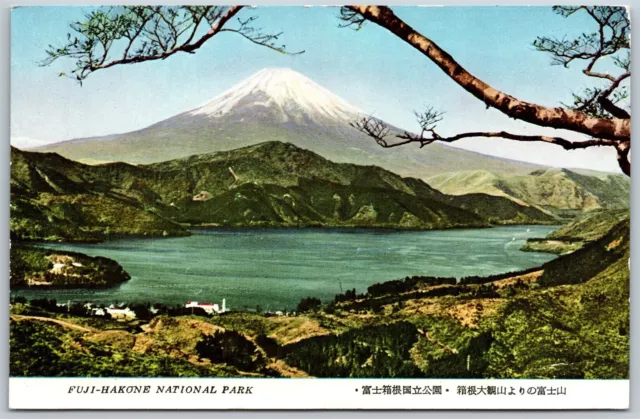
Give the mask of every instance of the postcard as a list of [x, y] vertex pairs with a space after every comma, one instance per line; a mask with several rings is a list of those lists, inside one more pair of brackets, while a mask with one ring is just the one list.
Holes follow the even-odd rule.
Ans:
[[13, 9], [11, 26], [10, 407], [14, 409], [627, 409], [629, 404], [630, 254], [630, 10], [615, 6], [499, 7], [283, 6], [149, 6], [21, 7]]

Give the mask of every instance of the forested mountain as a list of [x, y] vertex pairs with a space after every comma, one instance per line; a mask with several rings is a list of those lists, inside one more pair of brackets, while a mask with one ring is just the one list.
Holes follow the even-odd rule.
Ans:
[[11, 182], [12, 204], [11, 230], [14, 237], [29, 239], [72, 240], [99, 240], [111, 234], [170, 235], [186, 234], [185, 227], [189, 225], [261, 226], [346, 226], [430, 229], [462, 227], [484, 227], [490, 224], [531, 223], [551, 223], [553, 218], [540, 210], [500, 197], [478, 194], [453, 197], [440, 193], [419, 179], [403, 178], [379, 167], [334, 163], [314, 153], [286, 143], [269, 142], [236, 150], [195, 156], [149, 165], [134, 166], [123, 162], [91, 166], [72, 161], [53, 153], [33, 153], [12, 149], [12, 169]]

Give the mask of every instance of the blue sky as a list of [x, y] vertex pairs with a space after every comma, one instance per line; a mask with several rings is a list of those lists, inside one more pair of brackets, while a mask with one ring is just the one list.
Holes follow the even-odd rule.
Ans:
[[[485, 109], [484, 105], [460, 88], [425, 57], [382, 28], [370, 23], [359, 32], [338, 28], [338, 9], [333, 7], [262, 7], [243, 11], [241, 16], [258, 15], [257, 25], [273, 32], [284, 31], [282, 41], [291, 50], [306, 50], [301, 56], [286, 56], [255, 45], [230, 32], [216, 36], [194, 54], [179, 54], [162, 61], [115, 67], [90, 75], [82, 87], [58, 73], [72, 69], [72, 60], [59, 60], [47, 68], [36, 65], [44, 58], [46, 46], [64, 44], [70, 21], [80, 20], [84, 7], [20, 7], [12, 11], [12, 46], [11, 115], [12, 143], [19, 145], [28, 142], [49, 142], [137, 130], [176, 114], [199, 106], [233, 85], [265, 67], [289, 67], [307, 76], [361, 109], [405, 129], [417, 129], [413, 111], [431, 105], [447, 112], [439, 127], [442, 136], [472, 130], [505, 130], [527, 134], [563, 135], [570, 139], [581, 139], [578, 134], [543, 128], [511, 120], [497, 111]], [[576, 15], [567, 19], [553, 13], [550, 7], [396, 7], [395, 12], [416, 29], [439, 44], [471, 72], [498, 89], [525, 100], [553, 107], [571, 99], [571, 93], [593, 85], [593, 80], [582, 75], [580, 62], [568, 69], [550, 65], [550, 57], [534, 50], [530, 44], [537, 35], [561, 36], [576, 34], [593, 27], [586, 16]], [[471, 139], [458, 142], [456, 146], [505, 157], [559, 166], [618, 171], [614, 151], [606, 149], [567, 152], [556, 146], [543, 144], [526, 144], [494, 139]], [[614, 70], [603, 65], [601, 71]]]

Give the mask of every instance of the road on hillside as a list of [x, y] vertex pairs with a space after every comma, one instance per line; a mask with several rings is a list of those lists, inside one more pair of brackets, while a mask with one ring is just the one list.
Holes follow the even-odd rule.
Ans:
[[17, 321], [24, 320], [36, 320], [48, 322], [57, 324], [64, 327], [84, 332], [96, 332], [97, 330], [61, 320], [52, 318], [42, 317], [37, 316], [19, 315], [15, 314], [10, 316], [10, 318]]

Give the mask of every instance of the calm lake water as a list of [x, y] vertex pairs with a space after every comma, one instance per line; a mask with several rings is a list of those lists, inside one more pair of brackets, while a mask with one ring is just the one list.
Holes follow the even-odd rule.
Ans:
[[485, 229], [430, 231], [402, 231], [359, 229], [220, 229], [194, 230], [192, 236], [179, 238], [149, 239], [121, 239], [99, 244], [45, 244], [46, 247], [81, 252], [92, 256], [101, 255], [118, 261], [131, 275], [132, 279], [119, 287], [105, 290], [75, 290], [19, 291], [11, 294], [32, 298], [54, 298], [60, 301], [89, 301], [103, 303], [145, 301], [184, 305], [185, 301], [218, 302], [225, 298], [229, 309], [254, 309], [259, 304], [263, 310], [278, 310], [295, 307], [301, 298], [312, 295], [327, 302], [342, 290], [356, 288], [358, 293], [365, 292], [369, 285], [412, 275], [448, 276], [460, 278], [465, 276], [494, 274], [533, 267], [553, 259], [555, 255], [518, 251], [529, 237], [545, 237], [555, 226], [511, 226]]

